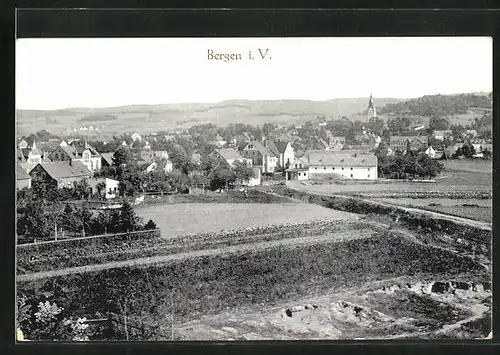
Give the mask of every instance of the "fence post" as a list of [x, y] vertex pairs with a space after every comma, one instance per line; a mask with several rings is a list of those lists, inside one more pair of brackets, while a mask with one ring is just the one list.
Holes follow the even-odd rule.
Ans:
[[108, 316], [107, 332], [106, 337], [110, 340], [114, 337], [115, 333], [114, 330], [113, 321], [113, 317], [112, 313], [109, 313]]

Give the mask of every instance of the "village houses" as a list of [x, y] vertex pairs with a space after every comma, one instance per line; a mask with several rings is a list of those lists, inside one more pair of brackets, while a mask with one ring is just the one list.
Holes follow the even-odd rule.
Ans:
[[435, 130], [433, 134], [434, 138], [438, 140], [443, 140], [446, 138], [452, 138], [453, 136], [452, 131], [450, 130]]
[[64, 161], [56, 161], [54, 162], [43, 162], [36, 165], [29, 173], [32, 178], [45, 184], [50, 184], [58, 188], [69, 187], [73, 187], [74, 183], [82, 180], [91, 178], [93, 174], [81, 161], [75, 161], [71, 164]]
[[269, 140], [264, 141], [264, 146], [269, 148], [272, 153], [278, 158], [278, 166], [279, 166], [285, 169], [292, 163], [295, 158], [294, 150], [290, 142], [277, 140], [275, 141]]
[[42, 152], [37, 148], [35, 140], [30, 148], [24, 148], [18, 149], [17, 160], [25, 170], [27, 173], [35, 166], [43, 161], [42, 156]]
[[278, 165], [278, 158], [269, 148], [264, 146], [261, 142], [255, 141], [247, 143], [241, 152], [242, 156], [251, 159], [253, 166], [261, 167], [262, 173], [273, 173]]
[[102, 161], [101, 156], [95, 149], [85, 142], [83, 146], [78, 142], [74, 142], [70, 145], [64, 146], [59, 146], [53, 151], [49, 155], [50, 160], [54, 162], [68, 162], [71, 166], [76, 162], [80, 162], [86, 166], [91, 172], [99, 171], [102, 166]]

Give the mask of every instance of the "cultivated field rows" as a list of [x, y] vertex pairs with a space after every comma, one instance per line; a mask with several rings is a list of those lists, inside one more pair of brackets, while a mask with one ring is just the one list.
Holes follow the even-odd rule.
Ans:
[[361, 232], [367, 229], [367, 225], [360, 222], [341, 220], [335, 221], [320, 220], [302, 223], [268, 226], [185, 236], [180, 236], [176, 238], [137, 238], [128, 240], [124, 242], [120, 239], [106, 238], [89, 241], [87, 245], [82, 245], [78, 248], [66, 248], [60, 244], [47, 245], [47, 248], [43, 249], [35, 245], [25, 245], [18, 249], [18, 274], [46, 271], [84, 265], [101, 264], [110, 262], [172, 254], [205, 249], [224, 248], [231, 246], [242, 244], [272, 241], [302, 237], [325, 236], [340, 240], [347, 237], [352, 233]]
[[[318, 235], [314, 235], [281, 239], [275, 239], [227, 246], [227, 245], [217, 248], [203, 249], [191, 251], [187, 251], [175, 250], [171, 253], [156, 249], [147, 251], [144, 253], [147, 257], [121, 259], [121, 261], [115, 261], [104, 263], [90, 263], [86, 261], [83, 266], [54, 269], [50, 271], [45, 271], [35, 272], [17, 276], [18, 281], [26, 281], [66, 275], [78, 273], [92, 272], [125, 267], [137, 267], [160, 264], [177, 260], [207, 256], [218, 256], [222, 257], [226, 254], [252, 252], [280, 246], [286, 247], [327, 243], [337, 243], [360, 239], [370, 238], [374, 236], [374, 231], [369, 228], [355, 230], [348, 230], [341, 232], [334, 232]], [[130, 255], [122, 255], [124, 258]]]

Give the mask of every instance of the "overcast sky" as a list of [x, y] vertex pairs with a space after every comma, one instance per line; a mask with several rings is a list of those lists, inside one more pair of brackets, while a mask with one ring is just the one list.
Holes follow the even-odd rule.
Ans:
[[[411, 98], [429, 94], [449, 94], [492, 90], [492, 42], [490, 38], [480, 37], [472, 38], [459, 37], [421, 38], [314, 38], [190, 39], [19, 39], [16, 45], [16, 93], [17, 109], [55, 109], [73, 107], [105, 107], [126, 105], [198, 102], [217, 102], [230, 99], [272, 100], [277, 99], [302, 99], [322, 101], [337, 98], [369, 97], [371, 91], [375, 97]], [[218, 53], [242, 53], [242, 61], [207, 60], [209, 48]], [[265, 59], [260, 59], [259, 49], [269, 49]], [[250, 50], [255, 59], [248, 60]]]

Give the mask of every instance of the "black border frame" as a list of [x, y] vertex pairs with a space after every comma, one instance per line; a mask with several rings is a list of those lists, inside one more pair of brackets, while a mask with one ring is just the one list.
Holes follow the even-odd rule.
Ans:
[[[169, 4], [169, 10], [163, 9], [118, 10], [110, 7], [119, 5], [110, 3], [105, 10], [96, 8], [104, 5], [102, 1], [54, 1], [48, 6], [69, 8], [82, 6], [95, 7], [91, 10], [40, 9], [47, 6], [46, 2], [22, 0], [16, 4], [21, 8], [17, 14], [13, 8], [2, 12], [0, 28], [8, 43], [2, 52], [7, 60], [5, 88], [3, 112], [5, 128], [12, 130], [2, 142], [4, 152], [13, 158], [15, 151], [14, 124], [15, 110], [15, 77], [13, 69], [15, 62], [15, 28], [17, 24], [19, 37], [245, 37], [289, 36], [294, 37], [339, 36], [491, 36], [494, 40], [494, 63], [500, 63], [500, 46], [496, 44], [500, 35], [500, 11], [491, 9], [496, 5], [496, 1], [424, 1], [408, 3], [406, 9], [391, 9], [391, 5], [397, 6], [395, 1], [386, 1], [387, 8], [378, 8], [370, 1], [342, 1], [341, 9], [326, 9], [319, 4], [312, 8], [297, 7], [288, 9], [266, 8], [228, 9], [228, 2], [211, 9], [186, 9], [187, 2], [176, 1]], [[493, 310], [494, 340], [462, 341], [410, 341], [406, 340], [376, 341], [305, 341], [283, 342], [278, 341], [238, 342], [112, 343], [71, 344], [41, 343], [14, 344], [14, 237], [14, 189], [6, 187], [15, 185], [13, 163], [8, 159], [1, 159], [0, 168], [4, 172], [3, 181], [6, 188], [0, 190], [3, 211], [0, 225], [3, 231], [2, 246], [4, 267], [1, 273], [4, 299], [0, 304], [1, 324], [1, 339], [7, 353], [38, 353], [43, 350], [53, 354], [73, 352], [79, 353], [142, 352], [163, 353], [167, 351], [178, 353], [194, 352], [221, 353], [228, 351], [259, 352], [326, 352], [333, 351], [343, 353], [370, 351], [385, 353], [414, 353], [422, 351], [441, 351], [457, 353], [468, 353], [475, 350], [485, 353], [498, 353], [499, 335], [495, 336], [495, 331], [499, 332], [500, 286], [493, 282]], [[498, 86], [500, 71], [494, 65], [494, 117], [497, 117], [499, 94]], [[120, 1], [121, 8], [144, 6], [141, 1]], [[493, 276], [499, 274], [498, 255], [493, 253]], [[494, 176], [498, 173], [500, 156], [493, 155]], [[499, 190], [499, 182], [494, 178], [493, 186], [494, 202]], [[441, 3], [453, 4], [454, 9], [434, 9]], [[357, 10], [346, 8], [354, 4], [363, 9]], [[500, 132], [497, 120], [492, 130]], [[493, 251], [498, 243], [493, 237]], [[496, 229], [495, 217], [493, 223], [493, 236]], [[494, 133], [495, 147], [499, 140]], [[497, 216], [496, 205], [492, 213]], [[27, 7], [39, 9], [28, 11]], [[427, 9], [417, 9], [418, 5]]]

